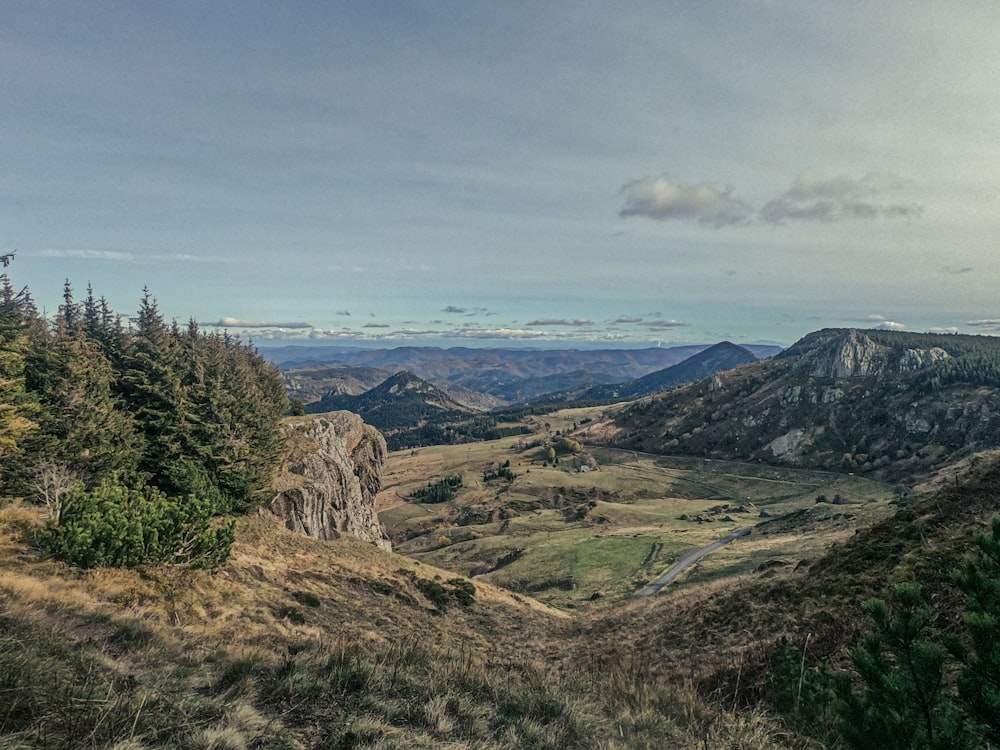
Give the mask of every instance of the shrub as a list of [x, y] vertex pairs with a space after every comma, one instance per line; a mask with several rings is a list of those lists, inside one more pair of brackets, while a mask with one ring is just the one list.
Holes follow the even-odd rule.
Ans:
[[132, 567], [148, 563], [171, 563], [203, 568], [216, 568], [228, 559], [235, 536], [235, 521], [213, 529], [212, 505], [207, 501], [191, 496], [185, 499], [171, 499], [153, 487], [128, 487], [120, 483], [117, 475], [112, 475], [90, 491], [79, 485], [65, 497], [58, 521], [49, 523], [39, 536], [39, 544], [61, 560], [84, 568], [105, 567]]

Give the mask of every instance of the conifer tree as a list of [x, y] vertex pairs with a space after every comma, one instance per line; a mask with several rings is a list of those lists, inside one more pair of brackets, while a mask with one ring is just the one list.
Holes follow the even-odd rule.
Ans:
[[922, 603], [919, 583], [900, 583], [893, 588], [889, 603], [878, 598], [866, 602], [864, 608], [874, 621], [875, 630], [867, 634], [862, 645], [851, 652], [851, 658], [862, 682], [860, 691], [855, 690], [849, 679], [842, 679], [838, 686], [841, 735], [850, 747], [859, 750], [959, 750], [976, 747], [945, 685], [946, 650], [931, 639], [932, 610]]
[[[29, 299], [25, 291], [15, 292], [8, 276], [0, 273], [0, 459], [5, 469], [12, 456], [18, 453], [23, 440], [36, 426], [33, 417], [36, 411], [34, 401], [26, 389], [24, 377], [24, 351], [27, 346], [26, 320], [30, 315]], [[4, 266], [8, 266], [13, 254], [2, 256]]]
[[971, 712], [983, 725], [987, 737], [994, 746], [1000, 746], [1000, 514], [992, 518], [991, 534], [979, 534], [975, 540], [980, 554], [968, 558], [955, 574], [956, 582], [967, 598], [964, 622], [970, 638], [970, 649], [956, 649], [963, 666], [958, 682], [960, 696]]

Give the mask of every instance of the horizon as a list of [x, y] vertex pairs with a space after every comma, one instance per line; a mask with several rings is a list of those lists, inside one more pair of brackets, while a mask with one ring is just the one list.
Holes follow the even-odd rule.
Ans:
[[57, 309], [66, 277], [81, 298], [88, 283], [123, 315], [132, 311], [147, 284], [165, 316], [266, 339], [412, 345], [627, 347], [711, 341], [792, 343], [814, 329], [834, 327], [1000, 334], [995, 238], [1000, 235], [1000, 143], [992, 136], [999, 121], [1000, 30], [989, 4], [887, 1], [876, 6], [746, 0], [676, 7], [653, 2], [565, 10], [533, 4], [331, 4], [279, 7], [192, 3], [146, 6], [53, 1], [11, 5], [0, 33], [0, 110], [4, 252], [19, 251], [9, 274], [49, 312]]

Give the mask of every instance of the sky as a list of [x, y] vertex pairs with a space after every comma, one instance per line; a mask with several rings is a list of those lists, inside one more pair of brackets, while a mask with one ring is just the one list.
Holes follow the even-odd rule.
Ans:
[[0, 252], [17, 251], [8, 274], [52, 314], [68, 278], [79, 299], [89, 285], [123, 315], [133, 313], [146, 286], [166, 317], [252, 336], [256, 342], [370, 345], [634, 347], [722, 341], [791, 343], [811, 331], [833, 325], [1000, 335], [1000, 4], [961, 0], [637, 2], [420, 1], [196, 2], [6, 0], [0, 35]]

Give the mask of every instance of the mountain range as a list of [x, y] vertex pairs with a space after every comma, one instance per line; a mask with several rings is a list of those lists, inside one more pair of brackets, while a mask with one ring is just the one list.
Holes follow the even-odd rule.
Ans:
[[[315, 346], [289, 346], [266, 348], [261, 353], [286, 372], [286, 381], [307, 371], [315, 374], [319, 368], [334, 365], [349, 365], [382, 370], [388, 375], [405, 370], [449, 392], [455, 400], [467, 402], [471, 391], [493, 400], [489, 407], [534, 401], [544, 394], [601, 384], [624, 383], [680, 363], [708, 349], [711, 344], [639, 349], [557, 350], [494, 348], [490, 349], [418, 347], [370, 350]], [[781, 347], [769, 345], [750, 345], [743, 347], [758, 357], [769, 357], [781, 351]], [[311, 400], [292, 390], [291, 395]]]

